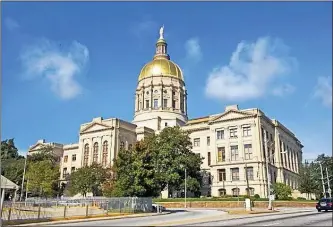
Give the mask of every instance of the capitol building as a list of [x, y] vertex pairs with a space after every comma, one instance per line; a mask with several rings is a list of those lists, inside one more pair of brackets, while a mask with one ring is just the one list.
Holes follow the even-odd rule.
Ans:
[[[73, 144], [62, 144], [40, 140], [34, 145], [29, 148], [28, 155], [36, 152], [44, 145], [51, 145], [55, 154], [60, 157], [61, 180], [65, 181], [67, 175], [79, 168], [97, 162], [104, 166], [111, 166], [121, 148], [129, 149], [138, 141], [153, 133], [158, 133], [166, 127], [180, 126], [184, 130], [190, 132], [190, 136], [193, 146], [192, 151], [204, 158], [202, 169], [210, 173], [211, 177], [206, 181], [202, 192], [202, 196], [212, 196], [217, 197], [225, 195], [245, 195], [248, 188], [251, 195], [257, 194], [264, 199], [268, 197], [268, 183], [282, 182], [292, 187], [297, 193], [300, 166], [302, 159], [302, 144], [291, 131], [277, 120], [268, 118], [264, 112], [257, 108], [245, 109], [240, 109], [238, 105], [226, 106], [224, 112], [193, 119], [188, 119], [188, 108], [187, 104], [188, 98], [184, 77], [181, 67], [171, 60], [168, 50], [168, 45], [163, 36], [163, 26], [160, 31], [160, 36], [155, 45], [155, 53], [152, 60], [145, 65], [138, 73], [138, 79], [134, 102], [134, 117], [132, 123], [118, 118], [104, 119], [100, 117], [95, 118], [91, 121], [80, 125], [78, 142]], [[166, 189], [162, 194], [163, 198], [173, 196]]]

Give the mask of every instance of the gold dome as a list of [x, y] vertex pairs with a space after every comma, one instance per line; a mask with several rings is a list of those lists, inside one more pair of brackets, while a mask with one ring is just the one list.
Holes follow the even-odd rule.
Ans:
[[154, 76], [164, 76], [176, 78], [184, 81], [183, 75], [181, 70], [179, 66], [175, 63], [165, 58], [155, 58], [154, 60], [146, 64], [142, 69], [139, 76], [138, 80], [141, 81], [142, 79]]

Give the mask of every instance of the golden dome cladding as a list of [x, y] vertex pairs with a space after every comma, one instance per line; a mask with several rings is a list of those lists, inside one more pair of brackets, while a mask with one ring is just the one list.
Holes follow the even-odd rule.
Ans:
[[155, 76], [167, 76], [176, 78], [184, 81], [182, 72], [179, 66], [175, 63], [165, 58], [157, 58], [152, 61], [146, 64], [142, 69], [139, 76], [139, 81], [145, 78]]

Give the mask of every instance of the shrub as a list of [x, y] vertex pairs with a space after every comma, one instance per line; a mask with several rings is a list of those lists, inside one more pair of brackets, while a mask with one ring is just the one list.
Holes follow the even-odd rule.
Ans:
[[306, 198], [302, 197], [297, 197], [297, 200], [306, 200]]
[[255, 199], [259, 199], [260, 198], [259, 194], [255, 194], [254, 197]]

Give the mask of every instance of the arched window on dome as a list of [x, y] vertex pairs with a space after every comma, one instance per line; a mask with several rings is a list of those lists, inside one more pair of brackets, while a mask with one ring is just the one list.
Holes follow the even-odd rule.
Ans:
[[107, 165], [108, 153], [108, 141], [104, 141], [103, 144], [102, 160], [102, 165], [105, 166]]
[[88, 165], [89, 157], [89, 144], [85, 144], [84, 149], [84, 156], [83, 165], [86, 166]]
[[93, 148], [93, 163], [97, 163], [98, 161], [98, 147], [99, 147], [97, 142], [95, 142]]

